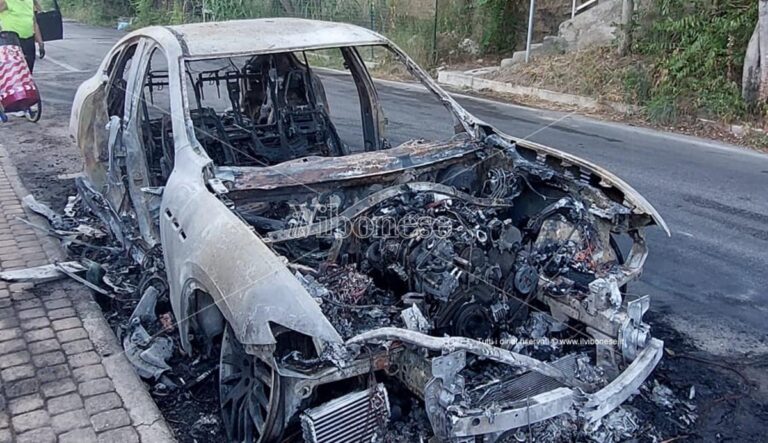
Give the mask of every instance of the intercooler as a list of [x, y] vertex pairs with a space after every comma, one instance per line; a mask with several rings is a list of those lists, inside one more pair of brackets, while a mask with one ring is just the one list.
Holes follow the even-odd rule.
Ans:
[[301, 418], [304, 440], [309, 443], [356, 443], [376, 441], [381, 434], [388, 421], [390, 412], [389, 403], [386, 389], [382, 383], [373, 387], [363, 391], [354, 392], [335, 399], [316, 407], [305, 410], [302, 414]]

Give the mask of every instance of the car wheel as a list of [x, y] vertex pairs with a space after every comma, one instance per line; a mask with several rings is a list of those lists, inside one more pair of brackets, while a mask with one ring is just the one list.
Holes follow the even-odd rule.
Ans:
[[266, 361], [246, 353], [243, 346], [228, 325], [222, 340], [220, 364], [219, 387], [221, 409], [224, 425], [230, 441], [237, 442], [267, 442], [275, 440], [281, 431], [283, 405], [279, 374]]

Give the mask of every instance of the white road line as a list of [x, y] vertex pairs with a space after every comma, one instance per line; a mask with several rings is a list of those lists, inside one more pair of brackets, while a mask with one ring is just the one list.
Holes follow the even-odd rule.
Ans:
[[63, 73], [84, 73], [91, 72], [86, 70], [66, 71], [41, 71], [35, 70], [34, 72], [34, 76], [36, 77], [44, 75], [59, 75]]
[[62, 62], [48, 56], [42, 60], [46, 60], [70, 72], [82, 72], [82, 70], [80, 70], [64, 62]]

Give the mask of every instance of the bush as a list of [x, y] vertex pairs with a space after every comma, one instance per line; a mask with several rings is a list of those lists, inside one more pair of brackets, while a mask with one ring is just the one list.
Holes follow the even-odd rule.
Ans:
[[674, 124], [678, 118], [678, 109], [679, 105], [674, 98], [668, 95], [660, 94], [651, 99], [646, 106], [646, 115], [648, 119], [655, 123], [667, 125]]
[[[757, 3], [753, 0], [654, 0], [650, 7], [639, 17], [638, 33], [634, 50], [647, 57], [652, 69], [649, 80], [653, 87], [646, 92], [647, 83], [640, 75], [627, 77], [624, 82], [630, 90], [634, 90], [638, 101], [647, 103], [649, 118], [664, 121], [682, 115], [698, 115], [728, 120], [745, 117], [748, 111], [741, 99], [740, 84], [745, 51], [757, 19]], [[678, 109], [673, 113], [668, 108], [673, 105]]]
[[[479, 44], [482, 53], [504, 53], [514, 50], [521, 42], [527, 18], [528, 0], [439, 0], [437, 15], [432, 0], [206, 0], [205, 13], [207, 19], [223, 20], [283, 16], [289, 16], [346, 22], [368, 27], [389, 37], [422, 64], [430, 67], [436, 60], [434, 51], [447, 58], [456, 53], [458, 43], [468, 37]], [[66, 15], [85, 22], [114, 25], [117, 17], [134, 17], [133, 27], [160, 24], [173, 24], [202, 21], [203, 17], [202, 2], [198, 0], [61, 0], [61, 5]]]
[[626, 68], [624, 76], [625, 101], [632, 104], [643, 105], [647, 104], [651, 97], [653, 88], [652, 73], [643, 63], [636, 63]]
[[85, 0], [59, 0], [59, 4], [64, 14], [68, 17], [74, 18], [80, 21], [102, 25], [114, 25], [117, 18], [123, 16], [133, 16], [133, 10], [130, 0], [101, 0], [97, 1]]

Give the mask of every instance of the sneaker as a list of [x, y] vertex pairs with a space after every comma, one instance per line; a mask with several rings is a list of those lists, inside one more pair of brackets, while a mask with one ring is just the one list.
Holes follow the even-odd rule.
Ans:
[[26, 115], [26, 111], [15, 111], [17, 112], [12, 112], [6, 113], [9, 115], [17, 117], [25, 117]]

